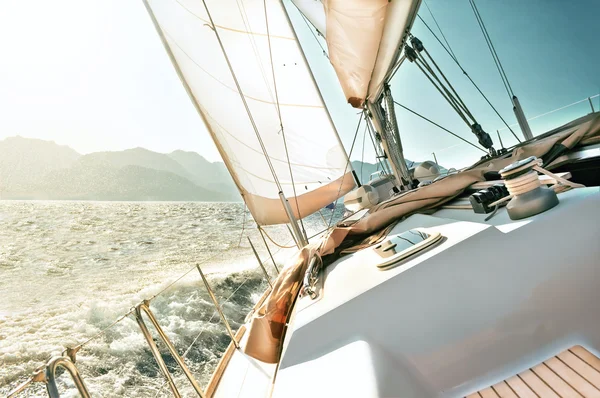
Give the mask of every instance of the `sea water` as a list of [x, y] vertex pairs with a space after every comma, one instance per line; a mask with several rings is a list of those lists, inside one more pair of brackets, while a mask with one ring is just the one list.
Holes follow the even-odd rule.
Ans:
[[[77, 365], [92, 396], [117, 396], [150, 397], [169, 395], [169, 390], [134, 317], [130, 315], [111, 327], [113, 322], [143, 300], [152, 298], [150, 308], [202, 386], [206, 384], [230, 340], [195, 267], [199, 265], [205, 271], [231, 325], [236, 330], [267, 287], [264, 275], [259, 267], [246, 238], [250, 236], [273, 279], [276, 272], [255, 225], [241, 203], [164, 202], [130, 202], [0, 201], [0, 395], [4, 395], [31, 375], [34, 370], [68, 348], [93, 338], [77, 352]], [[182, 392], [187, 395], [192, 393], [187, 382], [160, 340], [159, 347]], [[268, 227], [270, 237], [281, 246], [292, 246], [293, 242], [286, 227]], [[329, 213], [309, 218], [305, 223], [308, 235], [321, 231], [329, 220]], [[58, 378], [62, 396], [78, 396], [66, 372]], [[294, 249], [280, 249], [271, 243], [279, 268], [292, 253]], [[43, 396], [44, 386], [37, 382], [21, 396]], [[156, 338], [155, 332], [146, 317], [146, 323]]]

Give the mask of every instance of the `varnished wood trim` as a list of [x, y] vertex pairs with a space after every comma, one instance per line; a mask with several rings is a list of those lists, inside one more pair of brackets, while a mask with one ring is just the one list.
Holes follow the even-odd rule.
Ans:
[[[212, 375], [207, 387], [205, 391], [205, 397], [208, 398], [212, 397], [217, 388], [223, 374], [236, 348], [233, 342], [231, 342], [224, 353], [215, 370]], [[243, 336], [246, 330], [246, 326], [242, 325], [235, 335], [235, 339], [239, 342]]]
[[[205, 391], [205, 398], [211, 398], [215, 392], [226, 368], [232, 356], [236, 349], [234, 344], [231, 341], [219, 362], [216, 369], [213, 373]], [[265, 301], [272, 291], [268, 287], [266, 290], [252, 309], [249, 314], [253, 314]], [[242, 325], [235, 335], [235, 339], [239, 344], [246, 330], [245, 325]]]

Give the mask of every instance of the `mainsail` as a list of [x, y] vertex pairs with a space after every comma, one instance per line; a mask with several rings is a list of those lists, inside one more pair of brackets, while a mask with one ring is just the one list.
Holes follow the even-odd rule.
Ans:
[[351, 105], [360, 109], [366, 99], [377, 100], [383, 91], [384, 83], [389, 79], [391, 71], [396, 67], [406, 35], [407, 30], [411, 27], [420, 4], [419, 0], [292, 0], [303, 14], [327, 40], [329, 56], [348, 101]]
[[256, 222], [261, 225], [286, 223], [290, 221], [282, 201], [280, 191], [288, 199], [295, 218], [302, 218], [337, 200], [355, 186], [348, 159], [309, 69], [283, 6], [279, 0], [145, 0], [146, 5], [175, 67], [195, 106], [202, 117], [226, 165]]

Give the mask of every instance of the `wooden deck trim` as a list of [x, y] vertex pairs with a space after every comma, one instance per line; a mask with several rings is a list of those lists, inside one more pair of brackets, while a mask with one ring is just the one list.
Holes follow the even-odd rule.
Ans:
[[[236, 349], [236, 348], [232, 340], [228, 346], [217, 366], [217, 367], [213, 373], [205, 391], [205, 398], [209, 398], [212, 397], [216, 390], [226, 368], [232, 356]], [[242, 325], [234, 337], [238, 343], [245, 333], [246, 329], [245, 325]]]
[[[211, 398], [217, 389], [219, 383], [236, 348], [232, 340], [228, 346], [211, 377], [204, 393], [205, 398]], [[249, 313], [249, 315], [254, 313], [265, 301], [272, 291], [268, 287]], [[234, 337], [237, 343], [241, 341], [246, 331], [246, 326], [242, 325]]]
[[573, 397], [600, 398], [600, 359], [581, 346], [574, 346], [539, 364], [518, 374], [491, 386], [468, 395], [467, 398], [547, 398], [569, 398]]

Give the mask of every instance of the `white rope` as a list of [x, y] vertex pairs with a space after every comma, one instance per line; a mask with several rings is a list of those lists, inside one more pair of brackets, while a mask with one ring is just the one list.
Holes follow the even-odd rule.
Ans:
[[515, 178], [509, 179], [505, 177], [532, 166], [531, 164], [527, 164], [520, 168], [513, 170], [506, 174], [502, 174], [506, 188], [507, 188], [510, 194], [503, 198], [490, 204], [490, 207], [493, 206], [499, 205], [511, 199], [515, 196], [522, 195], [535, 189], [542, 185], [537, 172], [548, 176], [557, 182], [550, 187], [556, 191], [564, 191], [565, 189], [578, 188], [584, 188], [586, 185], [572, 182], [553, 173], [541, 167], [538, 162], [538, 165], [534, 165], [529, 172]]
[[533, 169], [554, 179], [558, 182], [554, 185], [557, 185], [559, 183], [563, 185], [568, 186], [572, 188], [583, 188], [586, 186], [585, 185], [572, 182], [557, 175], [539, 166], [534, 166]]
[[540, 181], [538, 175], [535, 171], [532, 170], [527, 173], [515, 178], [505, 180], [505, 184], [511, 196], [515, 196], [524, 194], [533, 190], [541, 186], [541, 182]]

